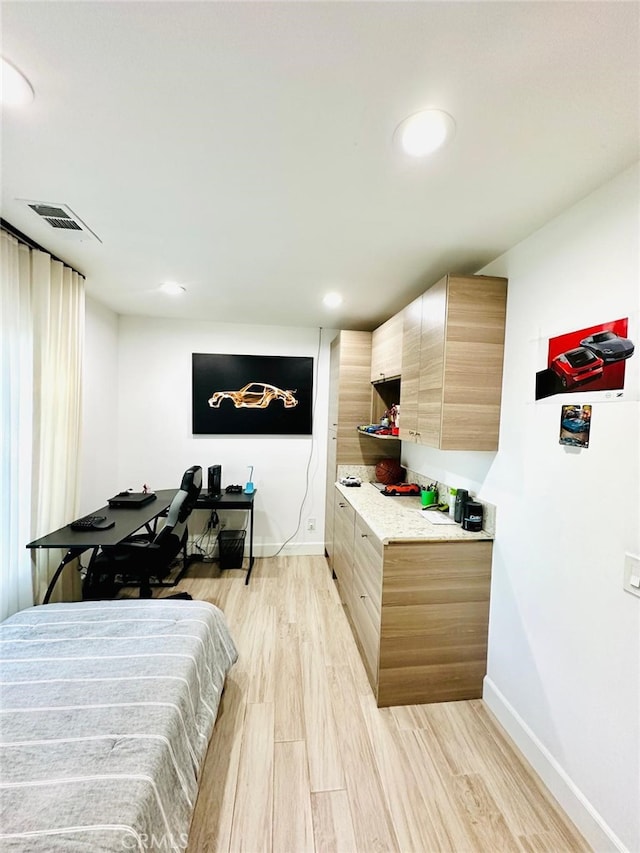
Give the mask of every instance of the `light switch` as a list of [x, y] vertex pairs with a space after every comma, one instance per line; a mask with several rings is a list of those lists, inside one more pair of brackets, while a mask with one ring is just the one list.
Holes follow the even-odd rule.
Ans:
[[640, 557], [626, 552], [624, 566], [624, 590], [640, 598]]

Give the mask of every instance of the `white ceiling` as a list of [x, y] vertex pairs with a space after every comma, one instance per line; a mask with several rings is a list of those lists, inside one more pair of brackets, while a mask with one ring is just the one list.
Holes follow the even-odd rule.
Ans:
[[[87, 275], [87, 292], [119, 313], [303, 326], [374, 328], [446, 272], [474, 272], [639, 158], [640, 4], [629, 2], [206, 2], [2, 2], [2, 54], [28, 75], [37, 96], [29, 108], [4, 112], [2, 131], [2, 217]], [[441, 107], [454, 117], [458, 128], [452, 143], [425, 163], [407, 163], [392, 148], [392, 131], [405, 116], [427, 106]], [[47, 228], [17, 198], [68, 204], [103, 242], [76, 242]], [[166, 279], [181, 281], [189, 290], [180, 301], [159, 295], [155, 288]], [[344, 293], [344, 306], [332, 313], [321, 305], [321, 295], [336, 288]]]

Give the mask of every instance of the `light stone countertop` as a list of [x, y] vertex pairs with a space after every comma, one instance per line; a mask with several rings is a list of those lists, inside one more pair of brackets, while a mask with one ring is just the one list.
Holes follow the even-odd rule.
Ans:
[[422, 512], [420, 497], [406, 496], [391, 497], [383, 495], [370, 483], [364, 483], [359, 487], [346, 487], [336, 482], [337, 489], [352, 506], [384, 545], [394, 541], [439, 541], [490, 540], [494, 537], [486, 531], [476, 532], [464, 531], [460, 524], [435, 524], [429, 521], [430, 511]]

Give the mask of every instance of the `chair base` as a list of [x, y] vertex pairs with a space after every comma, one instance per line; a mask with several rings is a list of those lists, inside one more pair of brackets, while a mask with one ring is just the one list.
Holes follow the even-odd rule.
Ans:
[[139, 588], [139, 598], [153, 598], [153, 588], [173, 588], [182, 580], [190, 564], [197, 560], [197, 555], [187, 555], [186, 544], [182, 552], [181, 567], [177, 575], [171, 580], [155, 579], [151, 576], [147, 578], [137, 577], [127, 577], [126, 573], [121, 574], [116, 571], [104, 571], [105, 564], [89, 567], [87, 574], [83, 581], [82, 590], [83, 600], [100, 600], [116, 598], [119, 591], [124, 588]]

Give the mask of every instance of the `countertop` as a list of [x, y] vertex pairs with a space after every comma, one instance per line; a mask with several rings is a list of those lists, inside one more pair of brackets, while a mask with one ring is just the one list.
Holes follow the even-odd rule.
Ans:
[[472, 532], [463, 530], [460, 524], [436, 524], [429, 521], [430, 514], [437, 511], [422, 511], [420, 497], [416, 496], [401, 496], [393, 497], [382, 495], [380, 491], [370, 483], [364, 483], [359, 487], [346, 487], [336, 482], [337, 489], [353, 507], [384, 545], [392, 542], [425, 541], [493, 540], [493, 536], [486, 531]]

